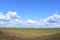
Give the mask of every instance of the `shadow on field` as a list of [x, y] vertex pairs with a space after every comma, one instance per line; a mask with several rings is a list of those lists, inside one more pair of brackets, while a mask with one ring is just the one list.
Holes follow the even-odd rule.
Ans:
[[1, 31], [0, 29], [0, 40], [60, 40], [60, 33], [48, 35], [41, 36], [33, 37], [29, 39], [30, 38], [23, 38], [19, 37], [19, 38], [15, 36], [11, 36], [7, 33], [9, 32]]

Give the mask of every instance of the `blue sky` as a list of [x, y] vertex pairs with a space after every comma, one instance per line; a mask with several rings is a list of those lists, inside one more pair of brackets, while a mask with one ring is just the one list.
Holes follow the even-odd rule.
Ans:
[[[60, 9], [60, 0], [0, 0], [0, 10], [1, 12], [14, 11], [18, 12], [19, 15], [22, 16], [23, 19], [38, 19], [38, 20], [42, 18], [45, 18], [51, 15], [56, 11], [58, 11], [59, 13]], [[34, 18], [34, 17], [38, 17], [39, 18]]]
[[[29, 20], [30, 23], [33, 22], [39, 21], [43, 19], [43, 20], [47, 18], [51, 18], [49, 17], [52, 16], [54, 17], [54, 15], [58, 15], [54, 13], [56, 12], [57, 10], [59, 15], [60, 13], [60, 0], [0, 0], [0, 9], [1, 15], [2, 15], [5, 16], [7, 15], [5, 14], [10, 15], [9, 13], [10, 11], [12, 15], [13, 13], [16, 14], [17, 13], [18, 14], [13, 17], [13, 20], [15, 16], [19, 16], [22, 17], [18, 19], [20, 20], [23, 20], [24, 22]], [[0, 20], [2, 17], [3, 16], [1, 16]], [[15, 11], [16, 13], [14, 13]], [[34, 24], [33, 26], [35, 26]], [[9, 17], [10, 17], [10, 16], [9, 15]], [[29, 24], [29, 26], [30, 26], [30, 25]]]

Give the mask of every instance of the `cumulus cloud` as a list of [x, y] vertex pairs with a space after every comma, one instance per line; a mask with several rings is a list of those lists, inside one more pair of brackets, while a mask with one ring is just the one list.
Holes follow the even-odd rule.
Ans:
[[[5, 24], [7, 26], [12, 24], [13, 25], [13, 23], [18, 21], [21, 18], [16, 12], [11, 12], [11, 11], [7, 12], [4, 16], [2, 13], [0, 13], [0, 26], [4, 26]], [[7, 25], [6, 24], [7, 24]]]
[[50, 16], [40, 22], [42, 23], [40, 24], [45, 25], [43, 26], [50, 28], [48, 27], [52, 28], [57, 27], [55, 28], [60, 27], [60, 15], [59, 14], [55, 14], [51, 16]]
[[21, 18], [17, 13], [17, 12], [8, 11], [4, 16], [1, 12], [0, 15], [0, 27], [32, 27], [29, 25], [33, 25], [36, 24], [36, 21], [32, 20], [23, 20], [19, 18]]
[[7, 18], [15, 19], [20, 18], [22, 17], [18, 16], [19, 15], [15, 12], [13, 12], [10, 11], [6, 14]]
[[48, 23], [59, 23], [60, 21], [60, 15], [56, 14], [54, 14], [54, 15], [49, 17], [45, 19]]
[[8, 11], [5, 15], [1, 13], [0, 14], [0, 27], [14, 27], [27, 28], [58, 28], [59, 27], [60, 29], [60, 15], [59, 14], [55, 14], [46, 18], [39, 21], [30, 19], [28, 20], [23, 20], [22, 21], [21, 16], [18, 15], [17, 12]]
[[26, 20], [27, 24], [36, 24], [38, 22], [34, 20], [27, 20], [27, 22]]

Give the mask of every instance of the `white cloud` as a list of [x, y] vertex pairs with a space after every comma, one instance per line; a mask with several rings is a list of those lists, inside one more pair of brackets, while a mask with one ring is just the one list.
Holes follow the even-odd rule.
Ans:
[[27, 22], [26, 20], [27, 24], [36, 24], [38, 22], [34, 20], [27, 20]]
[[59, 14], [55, 14], [46, 18], [39, 21], [30, 19], [31, 20], [24, 20], [20, 19], [21, 17], [16, 13], [18, 12], [14, 12], [8, 11], [4, 16], [1, 12], [0, 15], [0, 27], [18, 27], [22, 28], [20, 27], [25, 28], [31, 28], [29, 27], [34, 28], [56, 28], [60, 27], [60, 15]]
[[0, 15], [0, 19], [5, 19], [5, 17], [1, 12]]
[[[0, 26], [2, 26], [8, 23], [10, 23], [13, 24], [14, 22], [17, 22], [21, 17], [16, 12], [11, 12], [10, 10], [9, 12], [4, 15], [2, 13], [0, 13]], [[1, 25], [2, 23], [3, 25]], [[9, 24], [8, 24], [9, 25]], [[7, 26], [7, 25], [6, 25]]]
[[14, 19], [21, 18], [16, 12], [13, 12], [9, 11], [5, 16], [8, 18]]
[[56, 14], [52, 15], [54, 16], [50, 16], [43, 21], [45, 21], [49, 23], [60, 23], [60, 15]]
[[45, 19], [41, 21], [39, 22], [46, 27], [54, 28], [55, 27], [60, 27], [60, 15], [59, 14], [55, 14], [51, 16], [50, 16]]

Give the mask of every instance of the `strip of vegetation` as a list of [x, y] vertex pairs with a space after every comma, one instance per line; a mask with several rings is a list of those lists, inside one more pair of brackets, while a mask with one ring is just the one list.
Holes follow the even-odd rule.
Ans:
[[10, 29], [6, 28], [1, 28], [0, 31], [0, 40], [60, 40], [60, 29], [55, 29], [57, 28], [51, 29], [25, 29], [13, 28], [8, 28]]

